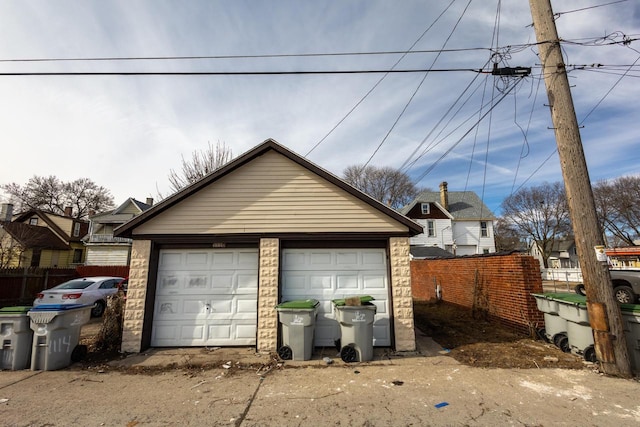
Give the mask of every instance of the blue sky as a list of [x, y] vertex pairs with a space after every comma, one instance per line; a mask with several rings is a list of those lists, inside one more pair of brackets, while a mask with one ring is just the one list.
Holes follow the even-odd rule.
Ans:
[[[489, 69], [492, 57], [489, 48], [500, 46], [500, 65], [532, 67], [534, 72], [501, 100], [504, 87], [514, 82], [468, 71], [390, 74], [365, 97], [384, 74], [245, 76], [0, 76], [0, 136], [3, 142], [0, 183], [25, 183], [33, 175], [55, 175], [64, 180], [87, 177], [110, 190], [117, 205], [130, 196], [140, 200], [168, 193], [168, 172], [180, 167], [180, 158], [220, 140], [238, 156], [270, 137], [338, 176], [349, 165], [366, 163], [405, 169], [421, 186], [435, 189], [446, 180], [451, 191], [474, 190], [496, 214], [502, 200], [518, 187], [562, 180], [544, 85], [541, 81], [528, 1], [501, 2], [484, 0], [382, 1], [55, 1], [3, 0], [0, 6], [0, 72], [389, 70], [400, 59], [397, 69]], [[565, 61], [571, 65], [604, 64], [599, 68], [571, 69], [570, 81], [591, 179], [595, 181], [639, 173], [640, 61], [620, 80], [621, 76], [640, 56], [640, 19], [640, 4], [633, 0], [592, 8], [610, 1], [552, 1], [561, 39], [582, 44], [564, 43]], [[454, 52], [343, 56], [187, 60], [19, 62], [15, 59], [256, 55], [405, 51], [459, 49]], [[618, 32], [632, 39], [629, 45], [593, 43], [597, 38]], [[474, 128], [473, 123], [495, 103], [495, 108]]]

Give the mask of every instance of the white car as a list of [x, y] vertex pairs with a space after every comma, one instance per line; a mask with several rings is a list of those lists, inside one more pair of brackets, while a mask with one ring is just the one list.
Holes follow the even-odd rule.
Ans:
[[102, 276], [100, 277], [89, 277], [70, 280], [54, 287], [50, 289], [44, 290], [38, 294], [33, 304], [34, 306], [55, 304], [56, 305], [68, 305], [72, 304], [93, 305], [91, 312], [92, 317], [101, 317], [106, 307], [106, 301], [108, 296], [117, 293], [119, 287], [119, 283], [123, 281], [123, 277]]

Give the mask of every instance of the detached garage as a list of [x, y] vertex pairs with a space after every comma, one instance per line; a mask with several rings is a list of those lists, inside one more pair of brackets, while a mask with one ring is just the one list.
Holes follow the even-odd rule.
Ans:
[[270, 139], [116, 229], [116, 235], [134, 239], [122, 347], [125, 352], [139, 352], [148, 347], [219, 346], [255, 346], [260, 352], [275, 351], [278, 343], [277, 303], [291, 299], [314, 298], [321, 302], [316, 328], [315, 346], [332, 346], [340, 331], [330, 300], [356, 295], [373, 295], [377, 309], [374, 328], [374, 346], [394, 347], [398, 352], [415, 350], [409, 262], [409, 237], [423, 232], [421, 226], [352, 187], [337, 177]]

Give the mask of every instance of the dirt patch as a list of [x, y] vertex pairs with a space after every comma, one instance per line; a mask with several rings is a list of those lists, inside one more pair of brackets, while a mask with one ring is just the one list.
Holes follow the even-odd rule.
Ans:
[[[519, 368], [524, 369], [549, 368], [582, 369], [586, 365], [581, 357], [563, 352], [551, 343], [517, 333], [495, 322], [474, 318], [471, 311], [451, 304], [415, 301], [414, 305], [415, 321], [416, 327], [443, 347], [443, 352], [464, 364], [477, 367], [500, 368]], [[108, 362], [125, 357], [114, 348], [105, 349], [97, 343], [105, 324], [109, 323], [107, 312], [104, 318], [94, 319], [82, 328], [80, 343], [86, 345], [88, 349], [87, 357], [76, 367], [83, 369], [102, 371], [114, 370], [125, 371], [131, 374], [154, 374], [177, 368], [172, 366], [154, 367], [137, 367], [122, 369], [110, 367]], [[223, 367], [225, 360], [212, 362], [207, 366], [186, 367], [186, 370], [193, 369], [199, 371]], [[251, 369], [265, 369], [265, 366], [234, 366], [226, 371], [231, 374], [236, 370]]]
[[472, 366], [496, 368], [551, 368], [582, 369], [586, 365], [581, 357], [563, 352], [552, 344], [517, 333], [495, 322], [474, 318], [471, 311], [450, 304], [430, 302], [414, 302], [414, 317], [416, 326], [425, 334], [435, 340], [452, 357], [464, 364]]

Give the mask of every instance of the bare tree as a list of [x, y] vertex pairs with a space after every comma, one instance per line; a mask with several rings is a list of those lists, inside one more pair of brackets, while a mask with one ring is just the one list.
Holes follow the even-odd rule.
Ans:
[[345, 181], [360, 190], [377, 200], [393, 208], [399, 208], [410, 202], [419, 194], [419, 190], [411, 180], [408, 175], [396, 169], [389, 167], [383, 167], [379, 168], [374, 166], [353, 165], [346, 168], [343, 173], [343, 177]]
[[497, 252], [506, 252], [523, 249], [525, 238], [515, 225], [511, 223], [506, 219], [500, 216], [493, 224], [494, 236], [495, 244]]
[[113, 199], [108, 189], [98, 185], [87, 178], [81, 178], [71, 182], [64, 182], [54, 176], [43, 177], [34, 175], [24, 186], [14, 183], [0, 185], [0, 189], [4, 190], [16, 205], [17, 210], [23, 212], [33, 208], [62, 215], [67, 207], [73, 207], [72, 214], [75, 219], [86, 219], [90, 211], [103, 211], [113, 207]]
[[598, 182], [593, 188], [596, 207], [601, 228], [615, 239], [617, 243], [627, 246], [634, 246], [636, 240], [640, 238], [640, 206], [638, 202], [640, 198], [640, 176], [626, 176], [611, 180]]
[[209, 142], [206, 150], [197, 150], [193, 151], [191, 159], [187, 161], [182, 155], [182, 166], [179, 172], [173, 169], [170, 170], [169, 177], [170, 186], [172, 191], [176, 192], [200, 179], [229, 162], [233, 158], [231, 149], [225, 145], [225, 143], [218, 142], [215, 147]]
[[539, 186], [524, 188], [506, 198], [502, 203], [503, 218], [516, 227], [519, 232], [533, 240], [542, 256], [544, 267], [548, 268], [548, 259], [556, 240], [565, 237], [571, 233], [571, 227], [567, 203], [563, 185], [559, 181], [551, 184], [545, 183]]

